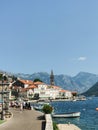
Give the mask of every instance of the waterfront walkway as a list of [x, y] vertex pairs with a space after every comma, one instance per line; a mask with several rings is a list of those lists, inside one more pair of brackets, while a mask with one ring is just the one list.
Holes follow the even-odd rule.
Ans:
[[13, 114], [12, 118], [10, 119], [6, 122], [0, 125], [0, 130], [45, 130], [45, 120], [40, 118], [43, 114], [41, 112], [33, 110], [26, 110], [20, 111], [20, 109], [13, 108], [11, 111]]
[[71, 124], [58, 124], [58, 126], [59, 130], [82, 130], [76, 126], [77, 125]]

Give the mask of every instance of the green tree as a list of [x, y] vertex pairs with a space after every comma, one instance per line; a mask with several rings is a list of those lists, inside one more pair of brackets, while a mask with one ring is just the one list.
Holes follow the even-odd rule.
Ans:
[[16, 81], [17, 79], [18, 78], [13, 75], [12, 77], [12, 81]]
[[47, 105], [44, 105], [43, 109], [42, 109], [45, 114], [51, 114], [53, 109], [52, 106], [45, 104]]
[[0, 73], [0, 80], [8, 81], [8, 77], [2, 73]]
[[0, 74], [0, 80], [2, 80], [2, 78], [3, 74], [1, 72]]
[[37, 81], [41, 82], [43, 81], [38, 78], [37, 78], [33, 80], [35, 81], [33, 82], [39, 82]]

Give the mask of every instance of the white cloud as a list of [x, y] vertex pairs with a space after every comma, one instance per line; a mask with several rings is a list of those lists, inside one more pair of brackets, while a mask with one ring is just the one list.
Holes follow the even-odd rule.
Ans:
[[79, 56], [78, 61], [84, 61], [88, 58], [86, 57], [82, 57], [84, 56], [80, 57]]

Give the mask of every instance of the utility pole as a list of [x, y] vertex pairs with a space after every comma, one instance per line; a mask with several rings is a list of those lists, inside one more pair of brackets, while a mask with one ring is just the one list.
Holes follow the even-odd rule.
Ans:
[[4, 96], [3, 98], [4, 92], [3, 87], [4, 79], [2, 77], [2, 94], [1, 92], [2, 96], [2, 109], [1, 116], [1, 120], [4, 120], [4, 112], [3, 109], [4, 111], [3, 107], [4, 109], [3, 103], [4, 105]]
[[[9, 91], [7, 90], [9, 83], [5, 81], [8, 81], [5, 79], [7, 79], [5, 75], [3, 73], [2, 78], [1, 82], [2, 80], [1, 85], [1, 91], [0, 91], [2, 103], [2, 107], [1, 116], [1, 120], [4, 120], [4, 111], [7, 112], [8, 112], [9, 106]], [[6, 109], [6, 110], [5, 111], [5, 109]]]

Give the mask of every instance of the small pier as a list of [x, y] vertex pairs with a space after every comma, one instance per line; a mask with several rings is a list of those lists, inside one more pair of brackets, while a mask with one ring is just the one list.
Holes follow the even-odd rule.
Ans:
[[60, 130], [82, 130], [80, 128], [73, 124], [68, 123], [70, 124], [59, 124], [57, 125], [59, 129]]

